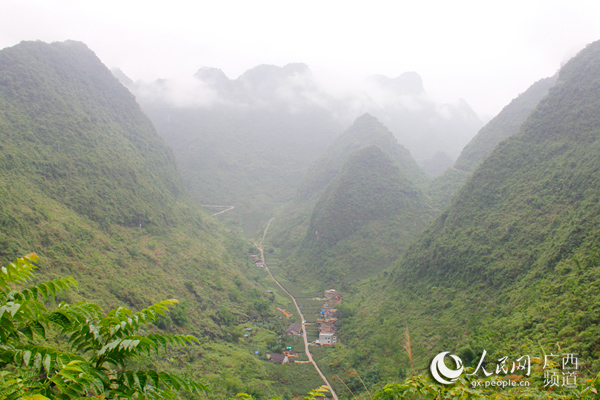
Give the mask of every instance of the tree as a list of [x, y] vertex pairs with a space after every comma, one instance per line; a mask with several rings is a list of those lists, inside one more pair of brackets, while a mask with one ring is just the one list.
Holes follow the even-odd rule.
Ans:
[[72, 304], [60, 303], [49, 311], [44, 303], [55, 299], [56, 294], [77, 285], [73, 277], [55, 279], [35, 286], [23, 287], [32, 278], [38, 256], [32, 253], [1, 268], [0, 273], [0, 400], [10, 400], [20, 398], [42, 400], [46, 398], [67, 399], [94, 396], [108, 398], [136, 398], [153, 399], [172, 398], [180, 389], [190, 392], [204, 393], [208, 390], [207, 386], [194, 380], [182, 378], [172, 374], [150, 370], [133, 370], [128, 368], [129, 361], [141, 355], [146, 355], [173, 346], [182, 346], [199, 341], [191, 335], [159, 334], [139, 334], [140, 329], [168, 311], [167, 307], [178, 300], [166, 300], [137, 312], [124, 307], [119, 307], [104, 314], [98, 305], [87, 302]]

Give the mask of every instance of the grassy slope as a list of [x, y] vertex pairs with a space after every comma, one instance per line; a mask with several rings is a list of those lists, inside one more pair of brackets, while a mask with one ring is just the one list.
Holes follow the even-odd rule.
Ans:
[[392, 271], [364, 286], [355, 303], [361, 308], [346, 307], [342, 341], [347, 344], [329, 359], [342, 370], [354, 367], [364, 370], [368, 365], [385, 379], [397, 379], [407, 367], [408, 360], [402, 348], [399, 333], [410, 327], [418, 370], [424, 371], [431, 357], [443, 350], [457, 352], [468, 365], [485, 348], [491, 356], [530, 354], [540, 356], [541, 350], [579, 353], [582, 370], [597, 371], [600, 367], [598, 362], [600, 309], [596, 294], [600, 283], [600, 269], [597, 238], [600, 234], [600, 129], [600, 42], [590, 45], [561, 69], [558, 81], [522, 126], [520, 132], [499, 145], [474, 173], [446, 211], [437, 218], [409, 249]]

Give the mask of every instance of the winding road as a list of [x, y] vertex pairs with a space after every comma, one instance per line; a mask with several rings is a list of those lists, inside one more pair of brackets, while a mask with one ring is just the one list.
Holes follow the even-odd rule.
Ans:
[[291, 298], [302, 321], [302, 332], [306, 354], [309, 362], [311, 362], [318, 373], [331, 393], [334, 399], [338, 400], [338, 397], [334, 390], [325, 376], [320, 369], [310, 353], [307, 335], [305, 325], [306, 325], [306, 321], [294, 296], [283, 287], [270, 271], [267, 265], [262, 246], [262, 244], [266, 236], [268, 230], [273, 218], [271, 218], [268, 223], [265, 229], [262, 237], [259, 243], [254, 245], [258, 248], [266, 270], [277, 285]]

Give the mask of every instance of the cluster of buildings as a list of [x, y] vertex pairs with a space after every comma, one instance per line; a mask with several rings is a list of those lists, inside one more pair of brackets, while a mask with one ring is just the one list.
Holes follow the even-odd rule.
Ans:
[[[327, 346], [334, 345], [337, 341], [337, 337], [335, 336], [338, 313], [337, 306], [342, 303], [343, 299], [342, 294], [334, 289], [324, 291], [324, 298], [325, 302], [320, 311], [320, 315], [317, 321], [319, 329], [319, 338], [310, 344], [316, 345]], [[283, 354], [272, 353], [267, 355], [267, 359], [271, 361], [283, 364], [290, 362], [294, 362], [293, 358], [299, 355], [290, 351], [284, 351]], [[286, 331], [287, 335], [302, 336], [302, 324], [298, 323], [291, 323]], [[287, 349], [291, 350], [291, 347]]]
[[334, 289], [329, 289], [324, 292], [324, 297], [326, 301], [322, 307], [320, 313], [320, 318], [316, 320], [319, 327], [319, 337], [314, 343], [323, 346], [329, 346], [335, 344], [337, 341], [337, 337], [335, 336], [338, 312], [337, 311], [337, 306], [342, 303], [343, 299], [342, 294]]
[[265, 264], [263, 260], [257, 255], [250, 255], [251, 260], [252, 260], [257, 267], [264, 268], [265, 266]]

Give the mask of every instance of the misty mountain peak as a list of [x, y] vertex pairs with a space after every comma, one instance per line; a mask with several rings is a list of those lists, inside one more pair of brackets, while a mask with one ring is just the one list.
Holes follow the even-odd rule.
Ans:
[[290, 63], [283, 67], [279, 67], [274, 65], [263, 64], [248, 70], [237, 79], [241, 81], [253, 84], [259, 84], [269, 82], [275, 82], [298, 75], [310, 74], [310, 69], [306, 64], [300, 63]]
[[425, 93], [421, 76], [417, 72], [411, 71], [410, 72], [406, 72], [395, 78], [391, 78], [381, 75], [375, 75], [371, 79], [381, 86], [390, 89], [398, 95], [402, 95], [417, 96]]
[[214, 85], [214, 86], [218, 85], [223, 84], [230, 81], [224, 72], [220, 69], [212, 67], [201, 67], [194, 75], [194, 77], [208, 84]]
[[290, 75], [293, 74], [306, 74], [311, 72], [310, 69], [307, 64], [303, 63], [289, 63], [284, 66], [283, 69], [285, 71]]
[[396, 140], [391, 132], [375, 117], [369, 113], [364, 113], [364, 114], [356, 118], [353, 124], [348, 130], [349, 131], [358, 133], [362, 135], [370, 135], [374, 134], [379, 135], [386, 136], [393, 139], [394, 143]]
[[[66, 41], [58, 42], [53, 42], [52, 41], [51, 46], [56, 46], [66, 48], [73, 48], [78, 49], [82, 51], [93, 52], [84, 42], [75, 40], [64, 40]], [[42, 41], [38, 40], [36, 40], [37, 43], [44, 44], [45, 46], [46, 43]]]

